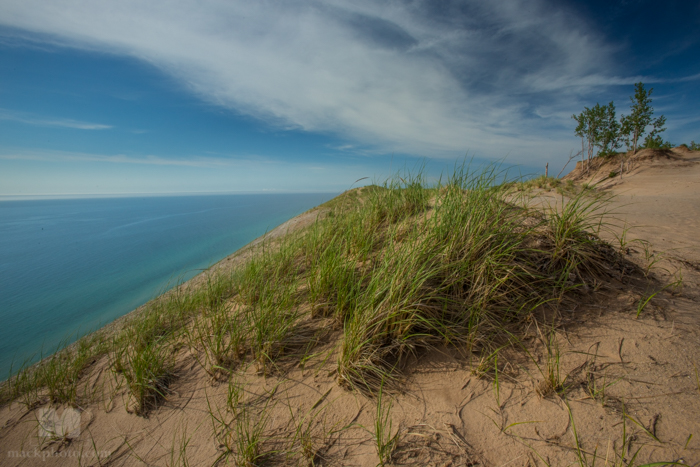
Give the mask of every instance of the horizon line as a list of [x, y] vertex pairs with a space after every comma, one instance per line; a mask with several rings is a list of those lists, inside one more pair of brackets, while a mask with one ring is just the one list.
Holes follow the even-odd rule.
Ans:
[[24, 194], [0, 194], [0, 201], [26, 200], [37, 199], [84, 199], [107, 198], [130, 197], [146, 196], [150, 197], [169, 196], [196, 196], [219, 195], [250, 194], [307, 194], [340, 193], [344, 190], [332, 190], [328, 191], [322, 190], [298, 191], [285, 190], [242, 190], [238, 191], [221, 191], [217, 192], [205, 191], [175, 192], [139, 192], [117, 193], [46, 193]]

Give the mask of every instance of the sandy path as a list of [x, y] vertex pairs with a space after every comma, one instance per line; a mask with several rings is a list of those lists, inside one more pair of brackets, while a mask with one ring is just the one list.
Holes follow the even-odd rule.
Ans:
[[696, 153], [681, 154], [686, 163], [682, 165], [676, 163], [647, 165], [634, 169], [631, 174], [625, 174], [622, 181], [610, 186], [609, 191], [615, 195], [613, 202], [619, 212], [618, 216], [631, 227], [630, 235], [634, 238], [642, 238], [652, 243], [654, 249], [678, 255], [694, 262], [700, 261], [700, 154]]

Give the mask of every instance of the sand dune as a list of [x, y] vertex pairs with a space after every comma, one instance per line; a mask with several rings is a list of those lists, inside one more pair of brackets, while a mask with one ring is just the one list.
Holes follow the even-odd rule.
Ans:
[[[644, 271], [648, 270], [654, 281], [614, 282], [561, 313], [557, 334], [549, 349], [560, 357], [558, 370], [567, 387], [565, 399], [542, 389], [548, 354], [541, 332], [533, 323], [525, 352], [517, 346], [504, 350], [497, 373], [478, 366], [484, 355], [462, 353], [448, 346], [417, 354], [406, 370], [403, 391], [384, 396], [391, 404], [392, 434], [398, 434], [391, 465], [481, 465], [490, 466], [581, 465], [580, 456], [597, 456], [596, 465], [626, 465], [639, 450], [634, 465], [664, 461], [700, 465], [700, 153], [677, 150], [657, 154], [643, 151], [629, 160], [629, 172], [611, 178], [609, 173], [620, 167], [617, 160], [601, 163], [586, 175], [580, 166], [566, 178], [582, 183], [596, 183], [601, 191], [614, 195], [609, 206], [616, 212], [606, 238]], [[161, 404], [146, 417], [136, 415], [126, 390], [111, 374], [106, 356], [93, 366], [82, 389], [96, 395], [82, 410], [80, 436], [73, 439], [38, 439], [39, 407], [28, 408], [19, 401], [0, 407], [0, 464], [5, 465], [195, 465], [234, 464], [235, 457], [224, 455], [224, 444], [235, 440], [221, 438], [227, 422], [235, 438], [235, 427], [253, 429], [256, 423], [241, 427], [226, 409], [227, 401], [240, 385], [243, 402], [256, 409], [257, 423], [262, 429], [268, 465], [377, 465], [378, 459], [373, 437], [378, 401], [339, 386], [335, 372], [338, 333], [329, 326], [312, 356], [273, 374], [261, 375], [253, 365], [240, 369], [232, 384], [212, 379], [181, 347], [178, 354], [178, 378]], [[311, 213], [280, 227], [277, 235], [293, 225], [306, 226], [317, 214]], [[222, 261], [217, 267], [245, 260], [245, 254]], [[557, 202], [559, 195], [543, 192], [540, 198]], [[658, 292], [636, 317], [640, 305], [654, 292]], [[665, 287], [682, 276], [682, 288]], [[620, 236], [628, 227], [627, 238], [621, 245]]]
[[575, 172], [566, 177], [582, 182], [597, 183], [599, 187], [615, 195], [614, 203], [621, 214], [621, 219], [631, 227], [630, 234], [635, 238], [643, 238], [652, 243], [655, 249], [671, 254], [677, 254], [688, 260], [696, 262], [700, 261], [700, 178], [700, 153], [681, 148], [670, 150], [641, 150], [637, 155], [628, 158], [625, 165], [627, 171], [621, 176], [609, 177], [610, 171], [620, 171], [618, 160], [613, 160], [591, 171], [592, 175], [588, 176], [580, 171], [580, 162]]

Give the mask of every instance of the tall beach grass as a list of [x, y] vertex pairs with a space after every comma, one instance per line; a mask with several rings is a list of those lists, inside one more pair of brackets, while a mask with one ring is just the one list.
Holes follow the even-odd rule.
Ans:
[[4, 385], [3, 401], [22, 399], [28, 406], [46, 402], [79, 404], [81, 379], [98, 358], [107, 358], [112, 374], [126, 383], [134, 399], [136, 412], [144, 414], [168, 395], [168, 385], [177, 379], [176, 358], [189, 358], [200, 363], [212, 377], [226, 377], [242, 362], [254, 362], [262, 373], [284, 371], [284, 362], [302, 359], [323, 334], [336, 333], [340, 350], [336, 364], [339, 385], [373, 394], [399, 388], [406, 358], [433, 346], [454, 345], [466, 354], [483, 351], [489, 354], [509, 339], [539, 309], [556, 306], [605, 281], [615, 270], [620, 254], [597, 235], [605, 227], [603, 201], [582, 192], [547, 210], [529, 206], [529, 193], [508, 182], [496, 166], [474, 173], [464, 164], [436, 183], [428, 184], [423, 173], [402, 173], [382, 183], [349, 191], [317, 209], [318, 217], [310, 226], [276, 239], [265, 240], [250, 249], [250, 259], [235, 268], [206, 271], [205, 281], [181, 285], [148, 304], [145, 310], [111, 335], [98, 334], [36, 366], [22, 369]]

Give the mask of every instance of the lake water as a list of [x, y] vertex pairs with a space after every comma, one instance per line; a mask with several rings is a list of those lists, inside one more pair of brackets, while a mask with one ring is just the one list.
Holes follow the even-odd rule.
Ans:
[[248, 195], [220, 195], [0, 201], [0, 380], [7, 378], [12, 363], [15, 371], [23, 362], [32, 362], [52, 352], [63, 342], [69, 342], [114, 320], [153, 298], [180, 279], [188, 279], [285, 221], [335, 196], [331, 194], [252, 194]]

